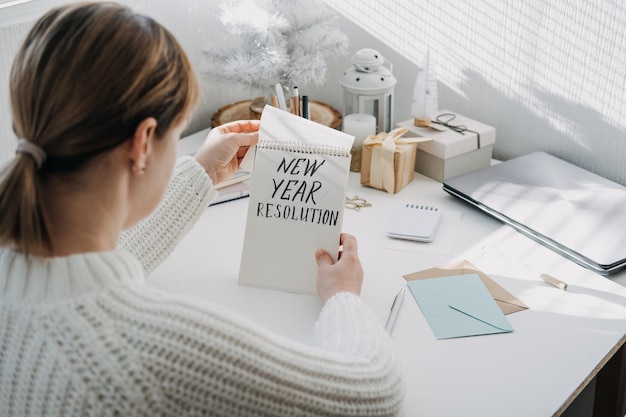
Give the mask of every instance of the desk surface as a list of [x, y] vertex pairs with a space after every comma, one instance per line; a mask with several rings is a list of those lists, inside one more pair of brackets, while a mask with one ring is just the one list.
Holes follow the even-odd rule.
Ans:
[[[405, 415], [446, 416], [550, 416], [560, 414], [582, 390], [617, 349], [623, 345], [626, 329], [626, 272], [610, 278], [602, 277], [567, 260], [444, 192], [440, 183], [416, 173], [415, 180], [395, 195], [360, 186], [359, 174], [351, 173], [347, 196], [360, 195], [373, 205], [356, 211], [345, 209], [344, 230], [357, 236], [365, 275], [362, 297], [384, 324], [394, 295], [406, 284], [402, 275], [457, 260], [468, 259], [529, 306], [528, 310], [507, 316], [514, 329], [513, 333], [445, 340], [436, 340], [414, 299], [407, 293], [392, 335], [406, 383]], [[189, 295], [224, 305], [276, 332], [307, 344], [321, 305], [318, 297], [239, 286], [237, 280], [248, 198], [209, 207], [175, 251], [149, 278], [153, 284], [169, 291]], [[436, 206], [445, 213], [434, 243], [399, 241], [385, 237], [384, 229], [394, 211], [407, 201]], [[540, 273], [548, 273], [568, 282], [567, 292], [551, 287], [540, 279]], [[181, 153], [189, 152], [182, 146]]]

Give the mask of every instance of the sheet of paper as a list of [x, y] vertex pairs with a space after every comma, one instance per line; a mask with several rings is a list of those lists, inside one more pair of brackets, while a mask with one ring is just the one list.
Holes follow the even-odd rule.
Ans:
[[342, 132], [267, 105], [263, 112], [259, 134], [259, 141], [256, 147], [243, 247], [238, 282], [243, 285], [310, 294], [316, 294], [317, 265], [314, 256], [317, 249], [323, 248], [336, 259], [338, 255], [350, 161], [350, 151], [354, 138]]
[[480, 279], [477, 274], [462, 275], [409, 281], [408, 286], [437, 339], [444, 339], [491, 334], [513, 332], [512, 327]]

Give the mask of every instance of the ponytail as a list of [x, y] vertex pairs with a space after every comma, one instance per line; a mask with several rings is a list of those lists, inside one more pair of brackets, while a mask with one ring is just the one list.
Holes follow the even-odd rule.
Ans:
[[46, 253], [51, 247], [51, 243], [44, 211], [41, 206], [41, 198], [42, 188], [35, 160], [26, 154], [19, 154], [0, 172], [0, 212], [2, 220], [0, 224], [0, 246], [13, 245], [15, 249], [28, 255]]

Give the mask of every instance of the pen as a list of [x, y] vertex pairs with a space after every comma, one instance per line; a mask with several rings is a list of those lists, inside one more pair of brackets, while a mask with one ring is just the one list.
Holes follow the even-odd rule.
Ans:
[[304, 118], [309, 119], [309, 102], [308, 97], [307, 95], [303, 95], [302, 98], [302, 117]]
[[391, 333], [398, 315], [398, 313], [405, 295], [405, 289], [402, 287], [395, 297], [390, 310], [389, 316], [385, 325], [385, 330], [389, 333]]
[[550, 275], [546, 274], [541, 274], [541, 278], [547, 283], [556, 287], [566, 292], [568, 284]]

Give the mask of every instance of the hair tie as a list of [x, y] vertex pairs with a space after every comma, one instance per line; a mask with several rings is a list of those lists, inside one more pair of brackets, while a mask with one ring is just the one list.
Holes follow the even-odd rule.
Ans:
[[16, 152], [16, 154], [20, 153], [25, 154], [31, 157], [35, 162], [37, 166], [37, 169], [40, 169], [46, 159], [46, 154], [44, 150], [38, 145], [26, 139], [21, 138], [18, 141]]

